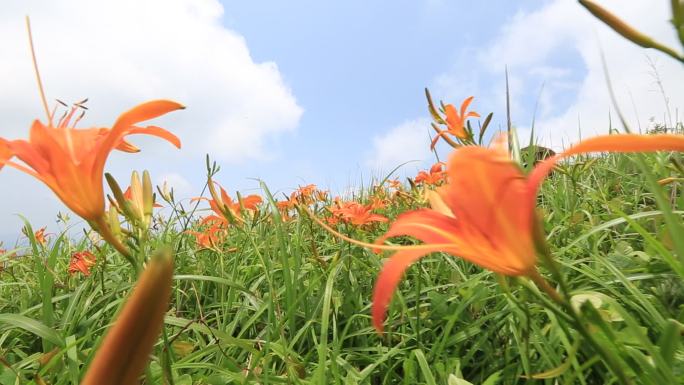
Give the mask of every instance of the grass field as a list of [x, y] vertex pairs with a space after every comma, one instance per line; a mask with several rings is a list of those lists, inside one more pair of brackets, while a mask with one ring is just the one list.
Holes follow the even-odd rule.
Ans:
[[[392, 302], [384, 335], [378, 335], [371, 325], [369, 306], [374, 283], [384, 256], [337, 239], [300, 211], [290, 210], [291, 218], [283, 218], [264, 184], [264, 201], [256, 211], [244, 212], [245, 224], [230, 227], [223, 238], [203, 249], [184, 228], [202, 231], [194, 208], [208, 206], [203, 202], [177, 203], [154, 217], [153, 230], [138, 252], [143, 254], [167, 244], [176, 248], [172, 301], [147, 374], [148, 383], [199, 384], [251, 383], [410, 384], [509, 384], [513, 383], [608, 384], [618, 379], [598, 352], [548, 299], [528, 280], [500, 276], [444, 253], [435, 253], [417, 263], [408, 272]], [[544, 184], [538, 201], [550, 247], [577, 305], [587, 298], [595, 307], [582, 307], [581, 313], [592, 336], [634, 383], [653, 384], [681, 383], [684, 373], [684, 352], [680, 344], [684, 311], [683, 265], [674, 252], [673, 238], [684, 239], [681, 229], [667, 226], [667, 214], [679, 218], [684, 203], [679, 180], [662, 187], [652, 181], [681, 174], [674, 167], [680, 155], [665, 152], [646, 155], [609, 155], [580, 158], [557, 169]], [[37, 243], [27, 222], [30, 246], [0, 254], [3, 263], [0, 302], [0, 343], [3, 363], [0, 384], [16, 384], [39, 378], [49, 384], [75, 384], [132, 284], [131, 265], [109, 246], [94, 246], [88, 238], [70, 239], [55, 233], [45, 244]], [[365, 204], [374, 197], [387, 199], [387, 207], [375, 211], [392, 219], [401, 211], [424, 206], [423, 185], [389, 188], [386, 184], [355, 192], [354, 200]], [[361, 226], [339, 224], [338, 230], [356, 239], [372, 242], [387, 230], [386, 222]], [[86, 249], [98, 256], [90, 276], [67, 273], [71, 254]], [[333, 203], [330, 198], [308, 206], [322, 216]]]
[[[125, 140], [131, 134], [156, 136], [180, 148], [180, 139], [162, 127], [138, 125], [185, 106], [170, 100], [147, 101], [121, 114], [111, 128], [75, 128], [86, 109], [81, 101], [68, 108], [57, 122], [43, 91], [34, 55], [34, 62], [47, 122], [34, 121], [28, 141], [0, 138], [0, 168], [9, 166], [38, 178], [77, 216], [85, 220], [87, 231], [74, 237], [73, 230], [85, 224], [60, 215], [61, 233], [46, 234], [44, 226], [26, 220], [19, 243], [0, 247], [0, 385], [29, 384], [313, 384], [499, 385], [508, 384], [684, 384], [684, 158], [684, 124], [656, 125], [644, 134], [631, 133], [616, 105], [623, 129], [605, 128], [606, 135], [583, 139], [556, 154], [534, 145], [534, 129], [528, 147], [522, 149], [509, 115], [507, 135], [484, 135], [492, 114], [473, 125], [468, 119], [481, 117], [468, 109], [472, 97], [465, 99], [459, 111], [451, 104], [436, 106], [427, 92], [429, 110], [436, 133], [432, 145], [442, 140], [455, 147], [447, 159], [409, 179], [373, 179], [346, 197], [308, 185], [274, 195], [262, 181], [260, 193], [246, 196], [222, 189], [220, 168], [207, 157], [207, 184], [197, 197], [178, 198], [164, 185], [154, 189], [148, 172], [134, 173], [126, 191], [103, 168], [111, 151], [137, 152], [137, 148]], [[579, 2], [626, 39], [684, 62], [682, 54], [640, 33], [591, 0]], [[684, 45], [684, 2], [672, 1], [672, 23]], [[111, 191], [105, 200], [104, 180]]]

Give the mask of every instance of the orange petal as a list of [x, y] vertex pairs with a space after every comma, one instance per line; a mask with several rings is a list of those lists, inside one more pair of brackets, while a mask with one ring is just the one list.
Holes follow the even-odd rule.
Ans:
[[621, 134], [617, 135], [606, 135], [593, 137], [579, 142], [562, 153], [549, 158], [538, 164], [528, 177], [528, 184], [531, 198], [535, 198], [540, 185], [548, 174], [559, 160], [566, 157], [582, 153], [599, 152], [618, 152], [622, 153], [635, 152], [676, 151], [684, 151], [684, 135], [661, 134], [657, 135]]
[[475, 96], [470, 96], [463, 101], [460, 108], [460, 115], [461, 119], [464, 119], [465, 117], [466, 111], [472, 101], [474, 97]]
[[535, 202], [528, 199], [528, 189], [525, 178], [518, 166], [513, 163], [504, 152], [477, 146], [468, 146], [453, 152], [448, 161], [447, 172], [449, 176], [449, 184], [438, 191], [443, 200], [457, 218], [469, 226], [474, 226], [481, 232], [505, 243], [517, 239], [519, 232], [530, 230], [530, 218]]
[[669, 134], [651, 135], [627, 134], [621, 134], [619, 135], [608, 135], [593, 137], [582, 141], [571, 147], [562, 154], [564, 157], [580, 153], [597, 152], [642, 152], [665, 151], [684, 151], [684, 135], [673, 135]]
[[130, 153], [135, 153], [140, 152], [140, 149], [136, 146], [132, 144], [124, 139], [121, 139], [121, 141], [115, 148], [120, 151]]
[[383, 323], [387, 310], [389, 304], [395, 291], [405, 272], [411, 264], [433, 251], [434, 250], [401, 250], [392, 255], [383, 266], [379, 274], [375, 285], [371, 307], [372, 321], [375, 328], [378, 333], [383, 333]]
[[12, 151], [10, 149], [7, 141], [1, 138], [0, 139], [0, 170], [2, 169], [5, 164], [13, 155]]
[[465, 244], [459, 236], [460, 232], [458, 223], [455, 218], [447, 216], [434, 210], [426, 209], [420, 209], [400, 214], [391, 225], [387, 232], [374, 243], [379, 244], [391, 237], [405, 235], [411, 236], [427, 244], [452, 244], [457, 248]]
[[[84, 169], [75, 163], [72, 157], [55, 139], [50, 131], [52, 129], [44, 126], [36, 121], [31, 128], [31, 144], [42, 152], [39, 159], [48, 164], [48, 168], [42, 170], [36, 169], [37, 173], [42, 176], [42, 180], [56, 193], [62, 202], [78, 215], [87, 220], [95, 219], [104, 214], [104, 198], [101, 182], [99, 188], [90, 177], [90, 170]], [[33, 161], [37, 159], [28, 159]]]
[[[167, 100], [156, 100], [143, 103], [120, 115], [112, 128], [106, 135], [103, 141], [99, 143], [92, 168], [94, 174], [102, 173], [107, 158], [112, 150], [120, 145], [123, 138], [129, 133], [139, 128], [132, 125], [160, 116], [172, 111], [185, 108], [181, 104]], [[180, 143], [177, 138], [169, 133], [163, 133], [152, 128], [149, 134], [161, 137], [180, 147]]]
[[[25, 163], [39, 174], [43, 174], [50, 171], [50, 165], [47, 160], [32, 144], [25, 140], [15, 140], [8, 143], [8, 145], [15, 156]], [[37, 120], [34, 124], [39, 123]]]
[[118, 130], [125, 129], [137, 123], [149, 120], [163, 115], [172, 111], [185, 108], [184, 106], [176, 102], [168, 100], [155, 100], [140, 104], [125, 112], [118, 118], [114, 126], [113, 130], [120, 129]]
[[432, 190], [426, 190], [426, 197], [430, 205], [431, 209], [440, 213], [446, 216], [454, 218], [454, 214], [441, 197], [436, 191]]
[[455, 121], [459, 120], [459, 116], [457, 110], [456, 110], [454, 105], [450, 104], [447, 104], [444, 108], [447, 119], [447, 121]]
[[260, 196], [256, 195], [250, 195], [241, 199], [241, 202], [244, 208], [250, 210], [255, 210], [259, 204], [261, 204], [263, 200]]
[[154, 126], [148, 126], [146, 127], [134, 127], [128, 131], [127, 135], [134, 134], [145, 134], [159, 137], [166, 140], [172, 144], [176, 147], [180, 149], [181, 147], [181, 143], [178, 137], [170, 132], [160, 127]]

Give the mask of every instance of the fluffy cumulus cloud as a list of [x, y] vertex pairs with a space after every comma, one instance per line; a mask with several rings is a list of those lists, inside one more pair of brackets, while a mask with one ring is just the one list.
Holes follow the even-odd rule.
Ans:
[[376, 171], [387, 172], [404, 163], [410, 161], [424, 161], [433, 156], [429, 150], [431, 130], [429, 120], [421, 118], [404, 122], [396, 126], [391, 128], [381, 135], [373, 138], [373, 151], [367, 156], [366, 165]]
[[185, 178], [181, 174], [170, 172], [172, 173], [163, 174], [156, 178], [155, 178], [154, 182], [156, 185], [161, 187], [166, 186], [169, 192], [173, 188], [174, 198], [179, 199], [186, 199], [191, 198], [193, 194], [197, 194], [197, 191], [194, 191], [194, 186]]
[[[88, 96], [90, 109], [81, 125], [111, 125], [119, 114], [136, 104], [150, 99], [169, 98], [183, 103], [189, 108], [154, 122], [178, 134], [184, 145], [183, 156], [209, 154], [225, 163], [268, 158], [267, 145], [274, 136], [294, 130], [303, 112], [274, 62], [257, 62], [251, 57], [247, 44], [241, 35], [222, 26], [223, 7], [217, 0], [125, 0], [113, 2], [92, 2], [84, 0], [36, 1], [4, 3], [0, 21], [0, 34], [5, 37], [0, 55], [0, 114], [3, 124], [0, 135], [7, 138], [26, 137], [31, 120], [45, 116], [40, 102], [28, 48], [24, 16], [30, 15], [37, 54], [47, 96], [51, 103], [57, 98], [66, 102], [75, 102]], [[178, 155], [165, 143], [150, 141], [143, 146], [145, 154], [152, 153], [157, 163], [173, 162]], [[0, 175], [0, 186], [11, 186], [21, 189], [30, 189], [24, 178], [4, 169]], [[6, 204], [0, 204], [0, 216], [9, 215]], [[56, 210], [42, 209], [51, 216]]]
[[112, 2], [91, 2], [83, 0], [67, 0], [58, 2], [21, 2], [13, 7], [5, 7], [0, 19], [0, 33], [14, 38], [5, 40], [0, 69], [3, 92], [0, 96], [0, 110], [4, 122], [11, 121], [11, 127], [2, 133], [23, 134], [29, 118], [41, 115], [25, 34], [24, 15], [31, 15], [38, 57], [48, 97], [71, 102], [90, 97], [90, 121], [108, 124], [123, 110], [138, 102], [155, 98], [173, 98], [187, 105], [189, 109], [173, 119], [188, 151], [209, 152], [224, 161], [237, 161], [265, 156], [266, 152], [263, 147], [265, 137], [296, 128], [302, 111], [273, 62], [256, 63], [251, 57], [245, 40], [237, 33], [221, 26], [222, 6], [216, 0], [127, 0]]
[[[610, 100], [600, 52], [605, 56], [609, 74], [619, 107], [633, 128], [645, 130], [655, 123], [670, 124], [675, 119], [676, 111], [684, 106], [684, 73], [680, 63], [654, 50], [645, 50], [624, 39], [601, 23], [575, 2], [555, 0], [532, 12], [518, 14], [506, 25], [502, 27], [499, 37], [476, 56], [481, 68], [490, 76], [502, 78], [506, 63], [511, 77], [512, 116], [520, 130], [521, 137], [528, 138], [534, 108], [538, 99], [535, 135], [540, 142], [559, 148], [577, 140], [581, 136], [585, 137], [608, 132], [610, 115], [613, 127], [618, 127], [616, 112]], [[671, 16], [668, 2], [660, 1], [652, 2], [607, 0], [600, 3], [643, 32], [673, 47], [680, 47], [669, 20]], [[504, 89], [500, 86], [482, 88], [482, 94], [494, 97], [498, 104], [497, 110], [503, 111]], [[659, 85], [659, 80], [663, 86], [664, 96]]]
[[[495, 38], [476, 47], [459, 47], [448, 69], [435, 77], [432, 86], [433, 95], [456, 104], [469, 95], [475, 95], [474, 108], [483, 115], [491, 110], [495, 113], [492, 128], [505, 128], [505, 69], [508, 67], [512, 118], [522, 140], [529, 141], [532, 120], [535, 119], [535, 137], [538, 142], [559, 149], [580, 138], [608, 132], [610, 114], [614, 128], [619, 128], [615, 110], [610, 100], [601, 59], [601, 50], [606, 58], [609, 73], [619, 106], [633, 129], [645, 130], [657, 123], [671, 124], [678, 116], [681, 121], [684, 104], [684, 72], [680, 63], [654, 50], [646, 50], [627, 41], [599, 22], [575, 1], [553, 0], [532, 11], [517, 13], [501, 26]], [[600, 3], [640, 30], [662, 42], [674, 47], [680, 46], [669, 20], [671, 16], [668, 2], [604, 0]], [[401, 154], [418, 154], [425, 145], [425, 140], [403, 141], [404, 146], [394, 146], [383, 140], [376, 140], [375, 151], [387, 159], [394, 157], [395, 162], [410, 159]], [[401, 125], [388, 130], [384, 138], [407, 128]]]

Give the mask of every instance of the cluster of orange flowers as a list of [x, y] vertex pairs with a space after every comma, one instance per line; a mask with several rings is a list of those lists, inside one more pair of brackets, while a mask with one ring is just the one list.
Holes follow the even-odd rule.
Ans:
[[[343, 236], [322, 222], [327, 229], [352, 242], [379, 250], [395, 251], [379, 272], [373, 295], [372, 315], [374, 327], [381, 333], [388, 305], [406, 269], [414, 262], [433, 252], [443, 252], [460, 257], [491, 271], [508, 276], [526, 276], [538, 283], [537, 255], [546, 252], [539, 219], [535, 211], [537, 190], [558, 161], [573, 155], [592, 152], [611, 152], [684, 151], [684, 136], [667, 134], [646, 136], [631, 134], [600, 136], [582, 141], [562, 152], [541, 162], [526, 176], [510, 157], [507, 144], [498, 139], [492, 147], [477, 146], [468, 118], [481, 117], [477, 112], [467, 111], [474, 97], [465, 98], [458, 110], [451, 104], [443, 105], [438, 112], [427, 92], [429, 110], [435, 122], [433, 126], [437, 134], [429, 146], [433, 150], [440, 138], [455, 148], [446, 163], [440, 162], [415, 176], [415, 185], [436, 186], [435, 190], [425, 189], [430, 207], [402, 213], [373, 245]], [[134, 153], [140, 150], [126, 140], [129, 135], [144, 134], [159, 137], [180, 148], [180, 140], [173, 134], [159, 127], [138, 125], [184, 107], [179, 103], [167, 100], [154, 100], [136, 106], [120, 115], [111, 127], [75, 128], [83, 116], [83, 102], [75, 103], [55, 124], [56, 108], [50, 111], [41, 88], [41, 95], [47, 118], [46, 123], [36, 120], [31, 124], [29, 139], [10, 140], [0, 137], [0, 169], [9, 166], [33, 176], [49, 187], [64, 204], [90, 224], [92, 228], [126, 257], [132, 257], [115, 232], [119, 222], [106, 213], [103, 183], [105, 164], [112, 150]], [[132, 383], [142, 370], [161, 327], [170, 295], [173, 266], [170, 254], [153, 259], [142, 277], [134, 294], [108, 337], [84, 381], [87, 385], [126, 372], [118, 383]], [[204, 232], [190, 232], [202, 247], [215, 248], [221, 243], [228, 227], [245, 223], [248, 215], [256, 215], [263, 198], [254, 194], [234, 201], [222, 187], [217, 193], [213, 180], [208, 179], [212, 198], [196, 198], [208, 201], [213, 214], [201, 220], [207, 228]], [[331, 215], [325, 220], [330, 224], [347, 223], [357, 227], [390, 221], [387, 217], [373, 212], [386, 206], [387, 200], [383, 195], [374, 195], [367, 204], [337, 199], [327, 208]], [[111, 207], [133, 220], [149, 224], [154, 199], [134, 177], [130, 189], [125, 192], [113, 191], [119, 204]], [[641, 46], [657, 48], [680, 60], [679, 54], [643, 36], [588, 0], [582, 0], [583, 4], [617, 31]], [[283, 218], [289, 219], [298, 207], [328, 201], [328, 196], [313, 185], [299, 187], [287, 200], [277, 204]], [[81, 273], [88, 276], [97, 258], [87, 250], [72, 254], [68, 269], [69, 274]], [[406, 246], [384, 245], [385, 240], [398, 236], [413, 236], [423, 244]], [[34, 233], [35, 242], [46, 245], [45, 227]], [[481, 127], [477, 144], [481, 142], [491, 113]], [[392, 180], [389, 185], [399, 192], [402, 184]], [[141, 314], [149, 316], [154, 322], [140, 322]], [[121, 351], [135, 351], [135, 358], [122, 355]], [[129, 360], [136, 367], [128, 370]]]
[[251, 195], [233, 200], [223, 187], [219, 186], [220, 194], [215, 190], [214, 182], [210, 178], [209, 182], [212, 199], [201, 197], [193, 198], [193, 202], [203, 200], [208, 202], [213, 213], [203, 218], [201, 223], [205, 228], [202, 232], [194, 231], [186, 231], [186, 233], [193, 235], [198, 245], [206, 249], [215, 249], [223, 242], [229, 225], [234, 224], [240, 224], [245, 222], [245, 215], [248, 213], [255, 213], [263, 200], [259, 195]]
[[[436, 191], [427, 191], [431, 208], [402, 213], [391, 225], [387, 233], [377, 241], [376, 248], [397, 250], [380, 271], [374, 294], [372, 311], [376, 328], [381, 331], [383, 317], [392, 294], [407, 267], [415, 261], [434, 251], [442, 251], [459, 256], [490, 270], [511, 276], [536, 274], [536, 254], [538, 250], [534, 237], [538, 224], [535, 207], [537, 189], [556, 162], [565, 157], [586, 152], [625, 152], [671, 150], [684, 150], [684, 136], [658, 135], [646, 136], [627, 134], [596, 137], [586, 140], [539, 164], [530, 175], [523, 175], [520, 169], [510, 158], [505, 145], [499, 142], [491, 148], [476, 146], [457, 146], [446, 164], [440, 162], [415, 177], [416, 184], [439, 186]], [[115, 149], [132, 153], [139, 150], [124, 139], [130, 134], [146, 134], [161, 137], [180, 148], [178, 137], [156, 126], [141, 127], [136, 124], [184, 107], [172, 101], [158, 100], [139, 105], [121, 115], [111, 128], [76, 129], [80, 117], [74, 119], [76, 106], [54, 125], [54, 111], [48, 114], [48, 125], [34, 120], [29, 140], [8, 140], [0, 137], [0, 167], [10, 166], [34, 176], [46, 184], [73, 211], [85, 219], [111, 243], [111, 229], [105, 218], [103, 183], [103, 168], [109, 153]], [[201, 222], [209, 228], [202, 232], [190, 232], [202, 247], [211, 248], [221, 243], [228, 225], [245, 223], [245, 213], [255, 213], [263, 200], [257, 194], [233, 200], [221, 186], [219, 193], [210, 179], [211, 199], [199, 198], [208, 201], [213, 213]], [[388, 217], [372, 212], [387, 204], [383, 197], [373, 196], [370, 203], [342, 202], [338, 199], [328, 208], [331, 215], [326, 219], [329, 224], [346, 223], [359, 227], [388, 221]], [[297, 204], [308, 205], [329, 200], [326, 193], [317, 189], [315, 185], [305, 185], [293, 192], [287, 200], [277, 204], [283, 218], [290, 218]], [[465, 111], [473, 98], [466, 98], [459, 114], [451, 104], [444, 107], [446, 130], [440, 131], [438, 138], [451, 134], [461, 139], [473, 133], [464, 129], [466, 120], [479, 114]], [[87, 276], [96, 259], [88, 252], [75, 253], [69, 266], [69, 273], [80, 272]], [[404, 247], [380, 245], [385, 239], [400, 235], [409, 235], [423, 241], [424, 245]], [[132, 188], [122, 195], [132, 202], [142, 199]], [[38, 243], [45, 243], [45, 228], [33, 234]], [[396, 181], [390, 181], [390, 186], [399, 190], [402, 186]]]
[[306, 206], [318, 203], [326, 203], [328, 200], [328, 192], [318, 189], [315, 184], [309, 184], [304, 186], [301, 186], [291, 193], [289, 197], [282, 201], [277, 202], [276, 204], [281, 216], [282, 220], [287, 221], [291, 220], [298, 204]]

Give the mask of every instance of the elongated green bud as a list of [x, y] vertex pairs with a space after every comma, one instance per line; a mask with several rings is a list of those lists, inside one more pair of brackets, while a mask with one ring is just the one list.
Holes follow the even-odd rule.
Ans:
[[154, 194], [151, 179], [149, 172], [146, 170], [143, 171], [142, 188], [143, 210], [143, 221], [145, 225], [145, 228], [149, 227], [150, 222], [153, 214], [154, 198]]
[[119, 208], [126, 217], [131, 218], [136, 218], [136, 216], [132, 209], [130, 204], [125, 197], [123, 192], [118, 184], [111, 174], [105, 172], [105, 177]]
[[674, 26], [677, 31], [678, 36], [683, 46], [684, 46], [684, 0], [671, 0], [672, 12], [672, 22]]
[[586, 8], [592, 14], [625, 38], [642, 47], [656, 49], [667, 54], [680, 61], [684, 61], [684, 57], [672, 49], [658, 42], [629, 25], [615, 15], [599, 5], [592, 0], [579, 0], [580, 4]]

